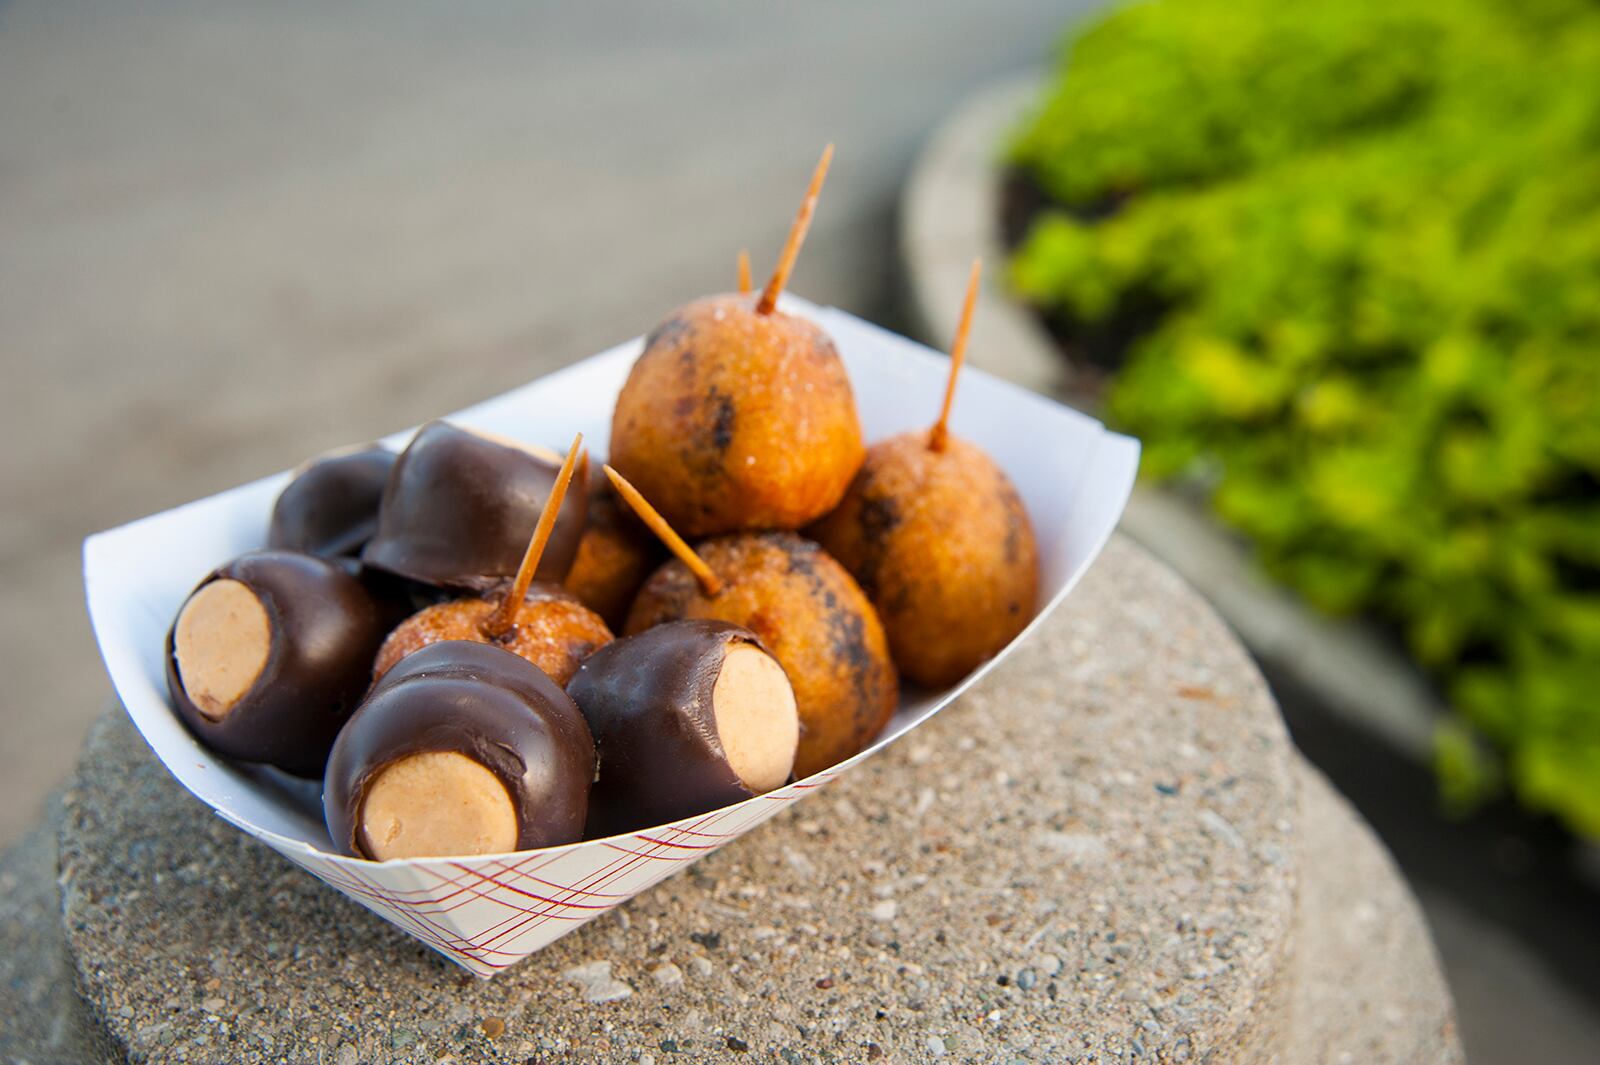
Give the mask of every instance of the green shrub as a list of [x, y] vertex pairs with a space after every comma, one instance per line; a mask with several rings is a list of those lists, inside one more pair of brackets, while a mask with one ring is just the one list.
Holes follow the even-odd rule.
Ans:
[[[1010, 143], [1010, 158], [1059, 204], [1037, 220], [1010, 266], [1015, 288], [1071, 332], [1091, 337], [1123, 322], [1141, 326], [1107, 395], [1110, 418], [1145, 439], [1147, 475], [1189, 477], [1209, 486], [1217, 513], [1252, 539], [1266, 568], [1322, 609], [1394, 625], [1464, 719], [1442, 737], [1438, 763], [1451, 800], [1502, 776], [1524, 802], [1600, 837], [1600, 5], [1590, 0], [1312, 0], [1157, 0], [1116, 11], [1071, 41], [1045, 104]], [[1470, 753], [1485, 739], [1504, 767]]]

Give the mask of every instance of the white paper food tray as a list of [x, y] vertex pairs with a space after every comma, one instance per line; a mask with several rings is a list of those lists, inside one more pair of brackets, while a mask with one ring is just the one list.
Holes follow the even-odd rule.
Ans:
[[[224, 818], [476, 975], [491, 976], [741, 835], [908, 732], [945, 706], [1022, 642], [1083, 576], [1117, 523], [1134, 481], [1140, 445], [1080, 413], [969, 367], [964, 369], [951, 430], [981, 445], [1013, 479], [1035, 523], [1040, 549], [1042, 606], [1032, 623], [1005, 650], [954, 687], [938, 693], [908, 695], [880, 739], [870, 749], [824, 772], [737, 805], [637, 833], [542, 850], [450, 860], [366, 861], [335, 854], [322, 820], [318, 785], [231, 763], [197, 744], [169, 706], [163, 662], [165, 634], [187, 593], [214, 567], [264, 543], [272, 503], [289, 476], [280, 474], [89, 537], [84, 548], [85, 585], [92, 623], [117, 695], [159, 759], [185, 787]], [[815, 319], [834, 339], [851, 375], [867, 441], [930, 424], [938, 412], [948, 368], [947, 357], [843, 312], [787, 297], [783, 309]], [[581, 430], [597, 460], [607, 441], [614, 400], [643, 344], [640, 337], [449, 417], [461, 424], [561, 449]], [[398, 449], [410, 435], [409, 430], [386, 441]]]

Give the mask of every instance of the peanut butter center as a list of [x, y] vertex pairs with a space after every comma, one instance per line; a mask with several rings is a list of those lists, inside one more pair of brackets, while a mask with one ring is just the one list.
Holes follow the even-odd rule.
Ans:
[[174, 648], [179, 676], [186, 694], [204, 716], [216, 722], [226, 717], [259, 677], [269, 658], [272, 635], [269, 617], [257, 594], [242, 582], [231, 579], [218, 579], [205, 584], [188, 599], [179, 615], [174, 635]]
[[434, 751], [405, 756], [381, 770], [367, 790], [360, 817], [362, 838], [371, 857], [380, 860], [470, 855], [515, 851], [518, 838], [517, 816], [512, 799], [498, 777], [476, 760], [455, 751]]
[[711, 694], [718, 735], [731, 767], [749, 789], [760, 794], [785, 784], [792, 770], [799, 738], [799, 722], [794, 691], [782, 667], [769, 654], [750, 644], [734, 644], [727, 653]]

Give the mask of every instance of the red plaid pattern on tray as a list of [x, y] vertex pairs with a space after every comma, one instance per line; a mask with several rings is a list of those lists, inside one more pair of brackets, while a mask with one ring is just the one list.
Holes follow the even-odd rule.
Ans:
[[392, 864], [372, 863], [267, 843], [312, 874], [478, 976], [487, 977], [515, 963], [734, 840], [833, 778], [835, 773], [824, 773], [740, 804], [662, 827], [605, 840], [594, 846], [578, 846], [526, 855]]

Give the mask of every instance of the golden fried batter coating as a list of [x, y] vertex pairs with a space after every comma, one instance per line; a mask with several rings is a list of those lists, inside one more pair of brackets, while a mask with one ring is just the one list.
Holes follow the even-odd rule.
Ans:
[[685, 537], [699, 537], [741, 530], [796, 529], [830, 511], [841, 498], [862, 460], [864, 449], [852, 388], [832, 342], [814, 322], [781, 313], [757, 314], [751, 296], [729, 295], [700, 299], [680, 309], [651, 334], [617, 401], [610, 445], [611, 461]]
[[515, 624], [498, 637], [486, 636], [482, 626], [499, 605], [498, 597], [457, 599], [427, 607], [400, 624], [382, 644], [374, 665], [374, 681], [380, 678], [402, 658], [430, 644], [448, 640], [466, 640], [497, 645], [529, 661], [564, 686], [588, 654], [615, 639], [603, 620], [559, 586], [537, 583], [530, 586]]
[[951, 435], [943, 452], [929, 448], [927, 430], [902, 434], [873, 445], [842, 504], [810, 532], [855, 577], [880, 612], [898, 670], [917, 684], [935, 688], [951, 685], [1001, 649], [1033, 619], [1038, 591], [1038, 550], [1031, 521], [1011, 481], [979, 447]]
[[617, 497], [609, 483], [601, 478], [590, 493], [587, 525], [580, 541], [573, 566], [564, 582], [564, 587], [614, 629], [620, 628], [641, 585], [667, 554], [660, 543]]

